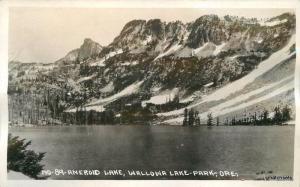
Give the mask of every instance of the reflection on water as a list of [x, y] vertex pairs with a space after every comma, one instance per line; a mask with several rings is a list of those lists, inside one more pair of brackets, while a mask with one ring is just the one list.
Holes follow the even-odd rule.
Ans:
[[[66, 169], [108, 169], [169, 170], [187, 169], [192, 170], [231, 170], [239, 173], [240, 178], [255, 179], [257, 172], [264, 171], [272, 171], [274, 175], [285, 175], [293, 176], [293, 150], [294, 126], [269, 126], [249, 127], [245, 126], [227, 127], [222, 126], [210, 128], [204, 127], [195, 128], [171, 126], [68, 126], [64, 127], [45, 127], [23, 128], [11, 128], [9, 132], [32, 141], [31, 149], [41, 152], [47, 152], [44, 160], [45, 168], [52, 170], [57, 168]], [[53, 176], [50, 178], [67, 179], [72, 179], [72, 176]], [[82, 179], [92, 179], [90, 178], [82, 177]], [[98, 177], [95, 179], [103, 179]]]

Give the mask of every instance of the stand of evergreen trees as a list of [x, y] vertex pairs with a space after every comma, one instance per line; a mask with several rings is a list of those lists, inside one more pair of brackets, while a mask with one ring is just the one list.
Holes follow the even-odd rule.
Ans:
[[201, 125], [201, 121], [200, 119], [199, 112], [197, 111], [192, 110], [194, 109], [189, 110], [186, 108], [185, 107], [184, 113], [184, 117], [183, 126], [199, 126]]
[[45, 125], [58, 124], [62, 119], [62, 112], [66, 109], [65, 94], [61, 93], [62, 92], [57, 93], [53, 91], [48, 90], [37, 92], [27, 90], [23, 91], [15, 92], [16, 93], [10, 93], [8, 97], [9, 117], [9, 121], [13, 124], [22, 124]]
[[288, 105], [286, 105], [283, 107], [278, 106], [274, 107], [273, 112], [274, 116], [270, 117], [270, 113], [269, 111], [265, 109], [261, 112], [254, 112], [254, 114], [249, 114], [248, 116], [244, 115], [244, 116], [238, 119], [236, 116], [233, 116], [230, 120], [227, 118], [224, 124], [225, 125], [258, 125], [256, 126], [263, 125], [281, 125], [290, 120], [291, 120], [291, 110]]
[[104, 111], [102, 112], [98, 112], [93, 110], [89, 111], [83, 110], [81, 111], [77, 111], [73, 113], [71, 112], [65, 112], [62, 114], [62, 118], [61, 118], [63, 123], [77, 125], [84, 125], [111, 124], [116, 124], [117, 122], [116, 118], [115, 117], [115, 113], [111, 110]]
[[[244, 114], [241, 118], [237, 118], [237, 116], [230, 117], [232, 118], [227, 117], [223, 124], [226, 125], [232, 125], [230, 126], [239, 125], [281, 125], [290, 120], [291, 120], [291, 110], [288, 105], [283, 106], [285, 107], [277, 106], [275, 107], [273, 111], [273, 117], [270, 117], [270, 113], [269, 111], [265, 109], [261, 112], [254, 112], [253, 114], [249, 113], [248, 115]], [[195, 126], [200, 125], [200, 119], [199, 114], [197, 111], [185, 109], [184, 111], [184, 115], [183, 126]], [[214, 119], [212, 113], [208, 113], [207, 118], [206, 125], [209, 126], [220, 125], [220, 120], [218, 116], [214, 121]]]

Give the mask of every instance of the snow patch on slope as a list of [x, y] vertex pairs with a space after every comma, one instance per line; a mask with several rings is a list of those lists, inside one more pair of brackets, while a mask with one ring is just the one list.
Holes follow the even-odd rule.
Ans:
[[215, 44], [211, 43], [212, 42], [208, 42], [206, 43], [198, 48], [197, 48], [192, 51], [192, 55], [194, 56], [201, 57], [205, 57], [212, 56], [214, 52], [216, 49], [216, 48]]
[[214, 83], [215, 82], [211, 82], [206, 84], [202, 87], [207, 87], [205, 88], [211, 87]]
[[105, 63], [105, 59], [101, 59], [97, 61], [95, 61], [95, 62], [90, 64], [90, 66], [97, 66], [104, 67], [105, 65], [104, 61]]
[[153, 96], [148, 100], [144, 101], [142, 101], [142, 106], [146, 106], [147, 103], [150, 103], [158, 105], [167, 103], [168, 101], [172, 101], [175, 97], [178, 92], [178, 88], [175, 88], [170, 91], [162, 92], [161, 94]]
[[[283, 86], [278, 89], [276, 89], [270, 93], [267, 94], [258, 98], [256, 98], [238, 105], [235, 105], [231, 107], [225, 109], [221, 109], [221, 106], [212, 107], [211, 109], [206, 112], [200, 114], [201, 119], [206, 120], [209, 113], [213, 112], [215, 116], [218, 116], [230, 113], [235, 111], [240, 110], [258, 103], [272, 98], [278, 95], [282, 94], [286, 92], [294, 89], [294, 85], [293, 81]], [[164, 123], [175, 124], [179, 125], [182, 124], [184, 117], [182, 116], [174, 118], [164, 121]]]
[[[217, 115], [225, 114], [227, 110], [236, 106], [240, 106], [237, 104], [241, 102], [246, 102], [254, 96], [262, 93], [270, 89], [273, 89], [275, 90], [276, 93], [277, 89], [274, 89], [276, 87], [281, 84], [288, 81], [287, 85], [293, 84], [293, 80], [294, 76], [290, 76], [285, 78], [284, 79], [274, 83], [266, 85], [262, 87], [252, 91], [245, 94], [243, 94], [229, 100], [219, 104], [209, 109], [204, 115], [210, 113], [208, 112], [212, 112]], [[279, 90], [283, 87], [285, 86], [282, 86]]]
[[284, 20], [277, 20], [271, 21], [261, 22], [260, 25], [262, 26], [266, 26], [270, 27], [285, 23], [285, 22], [289, 21], [286, 19], [282, 19]]
[[99, 90], [102, 92], [110, 92], [114, 90], [114, 87], [113, 82], [110, 82], [110, 83], [106, 85], [106, 86]]
[[219, 54], [222, 50], [223, 48], [226, 44], [225, 42], [221, 44], [216, 46], [215, 51], [214, 50], [213, 55], [215, 55], [215, 56]]
[[138, 64], [138, 62], [136, 61], [129, 62], [127, 61], [128, 62], [123, 62], [122, 61], [121, 66], [134, 66]]
[[144, 81], [139, 81], [127, 87], [121, 91], [113, 95], [106, 98], [103, 98], [96, 101], [90, 103], [85, 106], [90, 106], [102, 104], [106, 104], [105, 105], [114, 101], [122, 97], [130, 95], [137, 92], [138, 91], [140, 86]]
[[225, 42], [219, 45], [215, 45], [214, 43], [208, 42], [204, 44], [198, 48], [192, 50], [192, 56], [202, 57], [215, 56], [219, 54], [223, 49], [226, 44]]
[[[294, 89], [294, 82], [292, 81], [287, 84], [283, 86], [278, 89], [276, 89], [270, 93], [267, 94], [263, 96], [243, 103], [238, 105], [233, 105], [232, 107], [224, 108], [225, 106], [235, 102], [236, 104], [239, 99], [240, 98], [235, 98], [237, 99], [224, 104], [224, 106], [219, 106], [211, 108], [209, 111], [202, 114], [200, 115], [204, 117], [207, 116], [208, 113], [214, 111], [214, 114], [218, 116], [219, 115], [227, 114], [228, 113], [242, 109], [252, 105], [260, 102], [271, 98], [281, 94], [290, 90]], [[251, 96], [243, 96], [243, 97], [247, 98], [245, 97], [249, 98]], [[242, 98], [241, 101], [243, 101]], [[215, 109], [217, 110], [214, 110]]]
[[190, 96], [185, 98], [184, 98], [180, 100], [180, 103], [185, 103], [194, 101], [195, 96], [193, 95]]
[[83, 77], [77, 80], [77, 83], [81, 83], [81, 82], [89, 80], [97, 76], [97, 74], [93, 74], [93, 75], [87, 77]]
[[149, 99], [150, 100], [144, 101], [142, 103], [143, 106], [147, 104], [148, 103], [150, 103], [158, 105], [166, 103], [169, 101], [174, 99], [175, 95], [171, 93], [172, 94], [160, 95], [154, 96]]
[[123, 52], [123, 50], [122, 49], [118, 49], [118, 50], [110, 52], [107, 54], [106, 54], [104, 58], [102, 58], [99, 60], [95, 62], [90, 64], [92, 66], [97, 66], [104, 67], [105, 65], [105, 63], [104, 62], [110, 58], [118, 54], [124, 53]]
[[[245, 88], [245, 86], [251, 83], [258, 77], [262, 75], [267, 72], [278, 64], [294, 55], [296, 53], [294, 52], [290, 54], [289, 55], [290, 50], [289, 52], [290, 47], [294, 44], [295, 40], [295, 35], [293, 35], [288, 43], [285, 47], [271, 55], [269, 58], [259, 64], [258, 67], [247, 75], [217, 90], [211, 94], [207, 96], [201, 101], [193, 104], [186, 108], [192, 108], [197, 106], [205, 102], [215, 101], [219, 100], [224, 99], [237, 92]], [[169, 116], [182, 114], [184, 109], [178, 109], [180, 110], [176, 110], [164, 113], [160, 113], [157, 115], [164, 116]]]
[[180, 49], [182, 45], [180, 44], [176, 44], [174, 45], [167, 50], [167, 51], [162, 53], [155, 58], [154, 61], [164, 56], [167, 56], [175, 52]]
[[152, 36], [150, 35], [148, 35], [144, 41], [142, 41], [143, 46], [144, 45], [146, 45], [152, 40]]
[[219, 100], [229, 96], [237, 91], [241, 90], [248, 84], [252, 82], [258, 77], [262, 75], [280, 63], [284, 60], [294, 55], [296, 53], [289, 54], [289, 50], [290, 48], [293, 44], [295, 40], [295, 36], [293, 36], [290, 41], [288, 45], [279, 51], [273, 54], [266, 60], [262, 62], [258, 65], [257, 69], [254, 70], [247, 75], [230, 84], [223, 87], [207, 97], [205, 100], [206, 102], [215, 100]]

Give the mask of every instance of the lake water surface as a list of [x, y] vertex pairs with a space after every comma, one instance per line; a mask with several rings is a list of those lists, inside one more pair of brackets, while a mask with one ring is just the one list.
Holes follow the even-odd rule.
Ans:
[[[28, 140], [32, 140], [32, 144], [30, 148], [38, 152], [47, 152], [43, 161], [45, 168], [53, 171], [55, 169], [62, 169], [66, 170], [71, 169], [89, 169], [106, 170], [110, 169], [139, 170], [147, 171], [154, 170], [214, 170], [218, 171], [223, 170], [235, 171], [239, 175], [238, 179], [255, 179], [258, 177], [257, 173], [263, 171], [272, 171], [272, 175], [283, 176], [293, 176], [294, 134], [294, 126], [236, 126], [200, 127], [158, 126], [121, 126], [76, 126], [34, 127], [27, 128], [21, 127], [16, 127], [10, 128], [10, 132]], [[92, 176], [61, 176], [52, 175], [49, 179], [130, 179], [130, 177]], [[161, 177], [158, 179], [174, 179], [169, 177]]]

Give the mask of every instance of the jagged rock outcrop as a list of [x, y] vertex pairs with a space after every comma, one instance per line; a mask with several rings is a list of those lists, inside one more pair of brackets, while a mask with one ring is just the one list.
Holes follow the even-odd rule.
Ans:
[[81, 46], [77, 49], [75, 49], [69, 52], [66, 56], [56, 62], [58, 63], [63, 62], [67, 62], [80, 61], [85, 60], [89, 58], [94, 58], [99, 55], [103, 48], [101, 45], [89, 38], [86, 38]]

